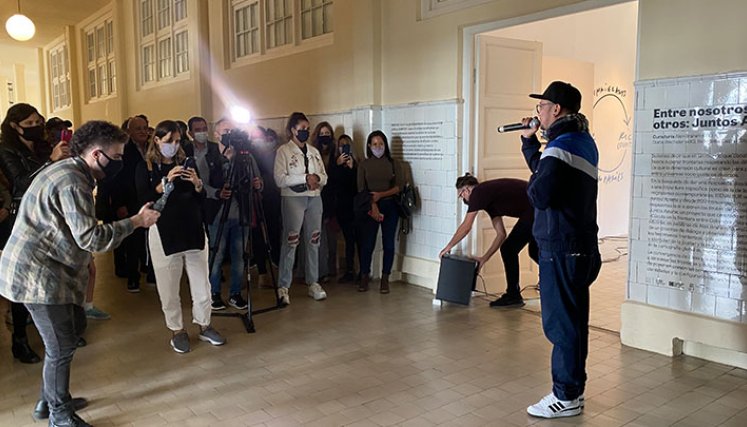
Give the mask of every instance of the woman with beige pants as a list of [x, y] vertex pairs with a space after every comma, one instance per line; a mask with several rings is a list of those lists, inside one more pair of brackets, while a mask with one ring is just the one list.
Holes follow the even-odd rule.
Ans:
[[170, 191], [158, 222], [148, 231], [148, 241], [158, 289], [167, 326], [173, 333], [170, 343], [175, 352], [185, 353], [190, 351], [189, 337], [183, 326], [181, 306], [179, 295], [182, 270], [186, 268], [193, 303], [192, 308], [193, 322], [200, 326], [199, 339], [217, 346], [225, 344], [225, 339], [210, 325], [211, 309], [211, 298], [208, 274], [208, 248], [202, 213], [202, 205], [205, 195], [203, 184], [194, 166], [182, 166], [186, 156], [179, 143], [181, 136], [176, 123], [172, 121], [162, 121], [155, 129], [153, 144], [147, 150], [145, 161], [139, 164], [136, 173], [136, 181], [139, 197], [145, 202], [158, 200], [165, 191]]

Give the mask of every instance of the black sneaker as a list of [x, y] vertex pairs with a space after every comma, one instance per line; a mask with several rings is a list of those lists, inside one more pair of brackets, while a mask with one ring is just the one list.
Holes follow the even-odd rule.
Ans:
[[232, 307], [240, 310], [247, 309], [248, 305], [247, 301], [240, 295], [242, 294], [232, 294], [228, 300], [228, 304]]
[[347, 272], [342, 276], [338, 279], [338, 283], [348, 283], [352, 282], [356, 280], [356, 275], [352, 272]]
[[227, 307], [226, 306], [222, 300], [222, 299], [220, 294], [213, 294], [212, 296], [212, 300], [211, 309], [214, 311], [223, 310]]
[[508, 308], [521, 307], [525, 305], [525, 304], [521, 295], [517, 295], [503, 294], [502, 296], [494, 301], [490, 302], [490, 307], [503, 308]]
[[138, 282], [129, 281], [127, 285], [127, 291], [131, 293], [139, 293], [140, 291], [140, 287]]

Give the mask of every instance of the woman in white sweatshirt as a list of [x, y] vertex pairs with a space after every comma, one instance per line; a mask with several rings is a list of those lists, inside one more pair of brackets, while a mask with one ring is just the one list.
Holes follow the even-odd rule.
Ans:
[[[290, 304], [289, 291], [292, 281], [294, 260], [296, 249], [302, 242], [305, 246], [305, 280], [308, 286], [308, 295], [316, 300], [324, 300], [327, 295], [318, 282], [319, 247], [321, 236], [322, 207], [321, 190], [327, 182], [327, 176], [321, 155], [317, 149], [307, 143], [309, 136], [309, 121], [303, 113], [295, 112], [289, 118], [286, 130], [289, 141], [278, 148], [274, 166], [274, 177], [277, 185], [281, 190], [281, 204], [283, 229], [279, 269], [278, 297], [282, 304]], [[300, 235], [303, 227], [303, 236]]]

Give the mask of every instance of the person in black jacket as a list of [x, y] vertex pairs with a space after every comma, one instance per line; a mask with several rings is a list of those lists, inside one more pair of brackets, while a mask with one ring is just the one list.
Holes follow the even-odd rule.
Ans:
[[[135, 172], [139, 163], [143, 161], [148, 145], [148, 120], [143, 116], [135, 116], [128, 119], [127, 130], [130, 138], [125, 145], [123, 159], [124, 165], [122, 170], [111, 184], [110, 192], [111, 198], [111, 210], [115, 220], [126, 218], [138, 212], [140, 205], [135, 183]], [[145, 230], [139, 229], [123, 241], [122, 245], [125, 250], [128, 283], [127, 288], [128, 292], [136, 293], [140, 291], [140, 283], [141, 269], [149, 273], [147, 280], [151, 283], [154, 279], [146, 264], [145, 243]]]
[[356, 243], [355, 220], [353, 200], [357, 192], [357, 163], [352, 154], [352, 138], [344, 133], [338, 139], [336, 147], [333, 149], [328, 168], [329, 174], [328, 186], [324, 189], [331, 187], [330, 191], [334, 200], [334, 216], [343, 234], [345, 242], [345, 273], [338, 279], [338, 283], [348, 283], [354, 281], [356, 277], [355, 260]]
[[205, 196], [203, 184], [196, 169], [183, 167], [178, 164], [186, 159], [180, 144], [181, 137], [176, 123], [172, 121], [162, 121], [155, 127], [153, 144], [148, 148], [145, 161], [138, 164], [136, 174], [137, 192], [141, 203], [156, 201], [162, 196], [167, 198], [158, 222], [148, 230], [148, 243], [155, 273], [158, 292], [167, 326], [173, 333], [170, 343], [175, 352], [182, 353], [190, 351], [189, 338], [184, 328], [179, 293], [182, 270], [186, 268], [193, 305], [193, 322], [200, 326], [199, 339], [215, 345], [222, 345], [226, 341], [210, 324], [210, 288], [208, 276], [208, 248], [201, 206]]
[[[543, 330], [553, 346], [551, 363], [553, 390], [537, 403], [528, 407], [527, 412], [532, 416], [550, 418], [579, 415], [583, 411], [586, 376], [585, 367], [588, 349], [589, 287], [597, 277], [601, 266], [597, 233], [598, 150], [588, 128], [588, 121], [579, 111], [581, 103], [581, 93], [569, 83], [556, 81], [551, 83], [543, 93], [529, 96], [541, 100], [536, 108], [541, 128], [548, 142], [543, 151], [536, 135], [538, 129], [535, 125], [522, 132], [522, 151], [532, 174], [528, 187], [529, 199], [535, 209], [533, 233], [539, 249], [539, 266]], [[529, 125], [531, 117], [523, 119], [524, 124]]]
[[[262, 191], [263, 183], [255, 160], [251, 153], [235, 153], [235, 147], [229, 145], [229, 140], [248, 140], [248, 134], [236, 134], [237, 130], [231, 129], [231, 138], [226, 135], [221, 138], [220, 146], [222, 161], [210, 171], [210, 184], [215, 190], [215, 196], [219, 201], [219, 207], [213, 218], [209, 219], [209, 229], [211, 245], [211, 254], [210, 279], [212, 294], [212, 309], [217, 311], [225, 308], [221, 292], [221, 281], [222, 265], [226, 250], [230, 250], [231, 270], [231, 281], [228, 304], [237, 309], [247, 309], [248, 303], [241, 294], [243, 285], [245, 264], [244, 259], [245, 243], [253, 229], [257, 227], [257, 213], [253, 206], [255, 191]], [[225, 208], [227, 210], [225, 221], [221, 224]], [[235, 169], [230, 169], [232, 162]]]
[[[280, 250], [281, 218], [281, 206], [280, 189], [276, 186], [273, 176], [277, 145], [277, 134], [271, 129], [266, 129], [258, 126], [252, 134], [252, 153], [256, 161], [258, 169], [264, 185], [261, 195], [261, 205], [264, 221], [267, 228], [268, 242], [270, 246], [270, 264], [276, 268], [279, 262]], [[254, 227], [252, 231], [253, 255], [253, 261], [256, 265], [259, 277], [258, 283], [259, 287], [269, 288], [273, 286], [268, 270], [267, 247], [260, 227]]]
[[[53, 162], [66, 158], [70, 156], [70, 150], [67, 142], [57, 144], [48, 156], [41, 153], [49, 153], [42, 117], [34, 106], [23, 103], [18, 103], [9, 108], [0, 128], [0, 168], [10, 184], [11, 197], [9, 226], [12, 227], [18, 205], [33, 179], [42, 169]], [[37, 363], [42, 359], [29, 347], [26, 329], [29, 317], [29, 311], [21, 304], [11, 303], [11, 309], [13, 320], [13, 337], [12, 352], [14, 357], [23, 363]], [[1, 247], [5, 246], [6, 241], [1, 241]]]

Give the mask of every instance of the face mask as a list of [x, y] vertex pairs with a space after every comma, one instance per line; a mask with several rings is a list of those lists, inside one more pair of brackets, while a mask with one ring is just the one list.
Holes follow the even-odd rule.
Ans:
[[208, 133], [206, 132], [195, 132], [194, 134], [194, 138], [196, 142], [203, 144], [207, 142], [208, 140]]
[[33, 142], [44, 142], [44, 128], [40, 125], [36, 126], [28, 127], [20, 127], [23, 129], [23, 133], [22, 137], [27, 140]]
[[116, 176], [123, 168], [123, 160], [115, 160], [111, 158], [105, 153], [102, 150], [101, 153], [104, 157], [108, 159], [107, 165], [105, 166], [100, 163], [99, 158], [96, 159], [97, 164], [98, 164], [105, 176], [102, 180], [110, 180]]
[[332, 136], [328, 135], [321, 135], [319, 136], [318, 136], [317, 140], [320, 146], [325, 146], [331, 144], [333, 141]]
[[297, 133], [296, 137], [299, 142], [306, 142], [308, 139], [309, 135], [309, 131], [306, 129], [302, 129], [297, 131]]
[[385, 153], [385, 148], [383, 147], [372, 147], [371, 150], [373, 154], [376, 158], [381, 158]]
[[165, 158], [170, 159], [174, 157], [179, 149], [179, 145], [176, 143], [160, 143], [159, 148], [161, 153]]

